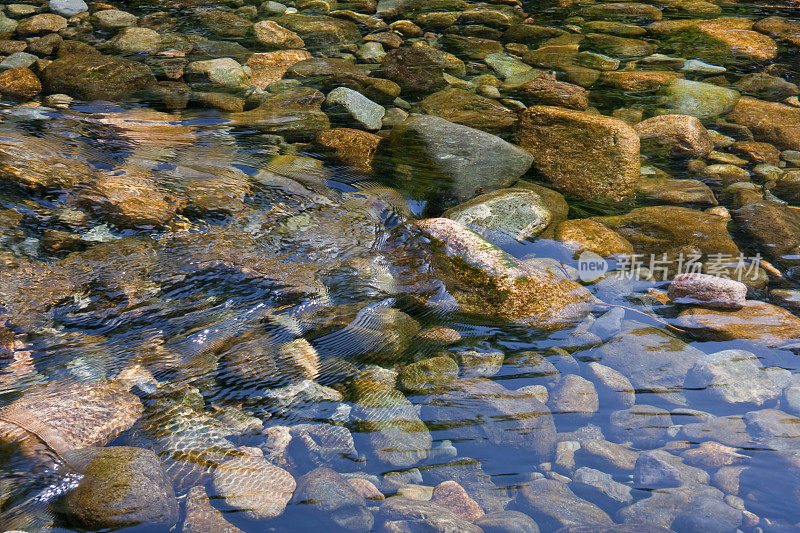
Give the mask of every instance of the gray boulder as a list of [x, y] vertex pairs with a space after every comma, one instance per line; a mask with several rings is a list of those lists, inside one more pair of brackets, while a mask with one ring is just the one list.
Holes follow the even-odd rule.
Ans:
[[391, 158], [390, 166], [397, 178], [409, 180], [404, 186], [416, 196], [445, 195], [457, 201], [465, 201], [480, 191], [491, 191], [510, 186], [530, 168], [533, 158], [530, 154], [494, 135], [429, 115], [412, 115], [400, 124], [394, 127], [387, 141], [388, 154]]

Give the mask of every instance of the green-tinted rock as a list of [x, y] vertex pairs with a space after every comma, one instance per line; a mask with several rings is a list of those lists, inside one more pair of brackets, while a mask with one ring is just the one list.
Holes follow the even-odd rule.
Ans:
[[86, 526], [93, 529], [129, 527], [144, 524], [150, 527], [160, 525], [169, 528], [178, 521], [178, 505], [172, 485], [166, 476], [158, 458], [152, 451], [139, 448], [123, 447], [101, 448], [88, 465], [80, 484], [68, 495], [66, 503], [69, 514]]
[[398, 385], [403, 389], [412, 393], [422, 393], [429, 392], [457, 378], [459, 370], [457, 364], [452, 358], [445, 356], [437, 356], [410, 364], [401, 370], [398, 377]]
[[432, 438], [426, 426], [420, 419], [414, 406], [398, 390], [385, 390], [369, 393], [359, 398], [353, 409], [353, 417], [362, 431], [369, 434], [369, 439], [374, 455], [381, 461], [395, 467], [410, 467], [424, 460], [427, 456], [432, 444]]
[[733, 110], [739, 100], [740, 94], [736, 91], [715, 85], [682, 79], [675, 79], [661, 91], [664, 96], [662, 104], [665, 109], [665, 113], [673, 113], [693, 116], [699, 118], [709, 118], [728, 113]]

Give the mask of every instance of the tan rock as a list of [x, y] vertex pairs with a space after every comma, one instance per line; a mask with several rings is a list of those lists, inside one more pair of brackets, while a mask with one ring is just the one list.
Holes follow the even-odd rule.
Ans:
[[533, 106], [522, 112], [518, 128], [518, 144], [534, 156], [534, 166], [558, 189], [588, 199], [606, 198], [616, 200], [631, 197], [634, 192], [634, 186], [640, 174], [639, 137], [635, 130], [624, 121], [609, 117], [549, 106]]
[[633, 254], [633, 247], [630, 242], [616, 232], [593, 220], [585, 219], [576, 219], [563, 222], [556, 229], [555, 236], [556, 240], [575, 245], [575, 257], [579, 256], [583, 251], [588, 250], [604, 257], [616, 254]]
[[800, 318], [782, 308], [764, 302], [748, 300], [740, 310], [729, 310], [694, 308], [681, 312], [674, 325], [689, 330], [692, 334], [701, 338], [715, 341], [748, 340], [760, 346], [773, 347], [796, 341], [800, 336]]
[[768, 142], [783, 150], [800, 150], [800, 109], [779, 103], [762, 101], [751, 97], [741, 97], [728, 117], [730, 121], [750, 128], [757, 140]]
[[643, 150], [648, 149], [667, 155], [682, 157], [702, 157], [708, 155], [713, 149], [713, 143], [707, 130], [695, 116], [670, 114], [653, 117], [637, 124], [633, 127], [639, 135]]
[[787, 19], [779, 16], [768, 17], [759, 21], [754, 24], [753, 29], [761, 33], [768, 35], [773, 38], [783, 40], [795, 47], [800, 46], [800, 21]]
[[683, 78], [682, 74], [676, 72], [666, 71], [623, 71], [611, 71], [603, 72], [599, 79], [600, 83], [616, 88], [627, 91], [654, 91], [669, 83], [677, 78]]
[[354, 490], [366, 499], [376, 501], [384, 500], [385, 496], [381, 493], [373, 483], [366, 479], [358, 478], [349, 478], [347, 481]]
[[716, 468], [741, 464], [747, 460], [748, 456], [736, 452], [736, 449], [713, 441], [702, 442], [699, 447], [690, 449], [683, 452], [681, 456], [686, 464], [703, 468]]
[[133, 168], [118, 167], [117, 169], [103, 172], [97, 175], [95, 181], [87, 186], [79, 200], [98, 212], [99, 216], [124, 228], [156, 227], [164, 225], [176, 215], [174, 214], [186, 204], [165, 191], [160, 190], [153, 180], [142, 172]]
[[469, 522], [473, 522], [484, 516], [484, 512], [478, 503], [469, 496], [464, 488], [455, 481], [450, 480], [441, 483], [434, 488], [431, 502], [441, 506], [449, 510], [461, 518]]
[[264, 89], [269, 85], [281, 79], [290, 67], [296, 63], [311, 58], [310, 53], [304, 50], [281, 50], [277, 51], [252, 54], [246, 64], [251, 69], [252, 73], [250, 78], [252, 85], [258, 89]]
[[42, 91], [42, 86], [40, 81], [36, 75], [30, 70], [24, 67], [17, 67], [0, 73], [0, 91], [3, 95], [16, 100], [29, 100], [38, 94]]
[[305, 47], [305, 42], [294, 32], [281, 26], [273, 21], [266, 20], [255, 23], [253, 27], [253, 31], [256, 39], [261, 45], [273, 49], [301, 49]]
[[243, 533], [242, 530], [225, 520], [223, 513], [215, 508], [211, 505], [209, 496], [204, 488], [199, 486], [195, 486], [189, 492], [187, 496], [186, 503], [185, 518], [182, 531], [186, 533], [207, 533], [213, 531], [219, 533]]
[[579, 110], [588, 110], [588, 91], [579, 85], [543, 78], [539, 78], [511, 88], [509, 92], [527, 103], [558, 106]]
[[572, 323], [587, 312], [592, 299], [588, 291], [580, 285], [570, 280], [557, 278], [552, 274], [523, 264], [487, 242], [458, 222], [443, 217], [419, 221], [418, 225], [426, 233], [444, 245], [447, 256], [435, 256], [435, 260], [443, 262], [442, 268], [450, 272], [448, 289], [464, 312], [489, 318], [519, 322], [550, 330], [562, 328]]
[[368, 172], [373, 171], [373, 157], [381, 141], [381, 137], [364, 131], [345, 128], [337, 128], [319, 132], [315, 137], [314, 143], [325, 152], [330, 152], [340, 163]]

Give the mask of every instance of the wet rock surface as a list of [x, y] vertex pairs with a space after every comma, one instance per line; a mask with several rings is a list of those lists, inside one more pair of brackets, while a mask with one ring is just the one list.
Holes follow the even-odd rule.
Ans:
[[359, 531], [785, 531], [797, 525], [799, 383], [794, 376], [800, 331], [797, 279], [800, 252], [800, 79], [795, 58], [800, 28], [791, 4], [694, 1], [632, 2], [405, 0], [87, 3], [81, 0], [24, 1], [0, 6], [0, 524], [12, 531], [137, 528], [194, 531], [284, 531], [323, 529]]

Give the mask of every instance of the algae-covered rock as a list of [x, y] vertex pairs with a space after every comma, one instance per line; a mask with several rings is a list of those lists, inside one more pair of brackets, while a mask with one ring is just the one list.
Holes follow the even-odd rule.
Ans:
[[425, 232], [444, 245], [447, 257], [435, 256], [448, 284], [448, 289], [464, 312], [486, 318], [519, 322], [545, 329], [555, 329], [562, 328], [576, 320], [588, 311], [588, 303], [591, 299], [588, 291], [575, 282], [565, 279], [558, 279], [548, 272], [524, 265], [487, 242], [458, 222], [449, 219], [439, 218], [422, 220], [418, 224]]
[[130, 527], [145, 523], [151, 527], [157, 525], [169, 528], [178, 521], [178, 505], [172, 485], [161, 466], [159, 459], [152, 451], [139, 448], [123, 447], [109, 447], [101, 449], [88, 465], [78, 486], [68, 494], [66, 501], [68, 513], [86, 527], [94, 529]]
[[703, 261], [707, 261], [709, 256], [739, 257], [739, 250], [727, 230], [727, 220], [722, 217], [687, 208], [671, 206], [655, 206], [637, 208], [624, 215], [592, 218], [617, 232], [632, 244], [636, 253], [645, 254], [649, 261], [650, 254], [661, 259], [666, 254], [667, 262], [661, 267], [666, 267], [670, 273], [678, 269], [676, 261], [684, 253], [684, 260], [691, 254], [700, 254]]
[[557, 189], [588, 199], [604, 198], [617, 200], [633, 196], [634, 184], [638, 178], [640, 170], [639, 153], [639, 136], [633, 128], [623, 121], [609, 117], [549, 106], [533, 106], [522, 112], [518, 128], [518, 144], [533, 155], [534, 165]]
[[582, 252], [587, 250], [604, 257], [616, 254], [633, 254], [633, 246], [621, 235], [596, 221], [588, 219], [574, 219], [565, 221], [558, 225], [555, 231], [555, 239], [562, 242], [573, 248], [575, 257], [579, 256]]
[[426, 114], [438, 116], [451, 122], [495, 134], [502, 133], [516, 123], [517, 115], [509, 109], [492, 99], [461, 89], [453, 87], [431, 94], [418, 103], [419, 109]]
[[424, 460], [428, 455], [432, 442], [431, 434], [425, 424], [420, 419], [414, 406], [398, 390], [379, 390], [360, 396], [353, 409], [352, 415], [361, 430], [367, 433], [373, 454], [381, 461], [395, 467], [411, 467]]
[[726, 20], [697, 21], [693, 24], [669, 26], [666, 35], [666, 46], [682, 56], [700, 59], [714, 64], [731, 65], [743, 65], [773, 60], [777, 55], [777, 45], [772, 38], [751, 30], [752, 22], [748, 26], [747, 21], [739, 23], [740, 19], [728, 19]]
[[422, 393], [431, 391], [457, 378], [459, 370], [457, 364], [452, 358], [445, 356], [437, 356], [410, 364], [402, 369], [398, 376], [398, 383], [399, 387], [413, 393]]

